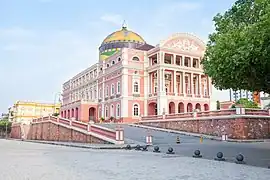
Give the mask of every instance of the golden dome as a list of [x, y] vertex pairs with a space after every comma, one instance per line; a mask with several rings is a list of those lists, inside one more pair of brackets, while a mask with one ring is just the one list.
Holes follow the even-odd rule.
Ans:
[[144, 39], [139, 35], [136, 33], [129, 30], [127, 30], [127, 27], [123, 25], [122, 29], [118, 31], [112, 33], [106, 37], [102, 43], [103, 44], [109, 43], [112, 42], [132, 42], [141, 43], [145, 43]]

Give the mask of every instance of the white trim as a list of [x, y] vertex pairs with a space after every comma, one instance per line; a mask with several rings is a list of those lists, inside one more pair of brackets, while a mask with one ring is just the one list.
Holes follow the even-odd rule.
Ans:
[[262, 115], [259, 116], [255, 115], [229, 115], [225, 116], [215, 116], [203, 117], [199, 117], [193, 118], [195, 117], [188, 118], [168, 119], [152, 120], [142, 120], [138, 122], [143, 123], [160, 122], [169, 122], [184, 121], [188, 121], [205, 120], [210, 120], [217, 119], [219, 120], [224, 119], [228, 119], [233, 120], [237, 118], [251, 118], [256, 119], [263, 118], [270, 119], [270, 116], [266, 116]]
[[[111, 85], [111, 95], [114, 95], [115, 93], [115, 84], [113, 82]], [[112, 90], [113, 90], [113, 91], [112, 92]]]
[[[140, 85], [139, 81], [135, 80], [133, 80], [132, 87], [132, 92], [135, 94], [139, 94], [140, 92]], [[135, 87], [134, 89], [135, 83], [139, 84], [138, 85], [138, 92], [135, 92]]]
[[[139, 57], [137, 56], [133, 56], [131, 59], [131, 60], [136, 62], [140, 62], [141, 61]], [[137, 60], [133, 60], [133, 58], [138, 58], [138, 61]]]
[[[120, 88], [121, 90], [121, 85], [120, 81], [117, 81], [117, 84], [116, 91], [117, 89], [116, 94], [120, 94], [121, 93]], [[118, 85], [119, 85], [119, 86], [118, 87]]]
[[[132, 116], [135, 117], [139, 117], [140, 115], [140, 105], [137, 103], [133, 103], [132, 110]], [[138, 115], [134, 115], [134, 106], [137, 105], [138, 107]]]
[[107, 84], [106, 88], [105, 92], [106, 90], [106, 94], [105, 97], [108, 97], [109, 95], [109, 86]]

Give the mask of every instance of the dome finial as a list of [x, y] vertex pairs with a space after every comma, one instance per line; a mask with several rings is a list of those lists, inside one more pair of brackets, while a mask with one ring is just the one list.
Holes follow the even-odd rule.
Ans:
[[127, 29], [127, 25], [125, 20], [124, 20], [122, 25], [122, 29]]

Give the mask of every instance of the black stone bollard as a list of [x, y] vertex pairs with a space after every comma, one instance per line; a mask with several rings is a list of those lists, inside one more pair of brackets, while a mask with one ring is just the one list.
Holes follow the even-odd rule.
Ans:
[[244, 160], [244, 156], [242, 154], [238, 154], [236, 157], [236, 159], [235, 163], [240, 164], [245, 164]]
[[199, 150], [195, 150], [194, 153], [193, 157], [196, 158], [201, 158], [202, 156]]
[[218, 152], [217, 154], [217, 158], [216, 156], [215, 160], [220, 161], [225, 161], [225, 158], [223, 158], [223, 153], [222, 152]]
[[136, 151], [141, 150], [141, 146], [139, 145], [138, 144], [135, 148], [135, 150], [138, 150]]
[[142, 151], [148, 151], [147, 146], [146, 145], [142, 147]]
[[131, 146], [129, 144], [126, 146], [126, 150], [131, 150]]
[[173, 148], [171, 147], [169, 147], [168, 150], [169, 151], [165, 154], [175, 154], [175, 152], [173, 152]]
[[157, 146], [155, 146], [153, 152], [159, 153], [160, 151], [159, 152], [159, 147]]

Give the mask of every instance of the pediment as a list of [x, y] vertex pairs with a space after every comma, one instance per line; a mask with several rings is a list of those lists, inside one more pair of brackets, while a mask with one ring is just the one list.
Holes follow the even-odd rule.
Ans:
[[179, 33], [171, 36], [167, 39], [163, 41], [159, 44], [159, 48], [160, 47], [177, 50], [192, 53], [202, 53], [205, 51], [205, 47], [206, 47], [204, 42], [195, 36], [190, 34], [184, 33]]

